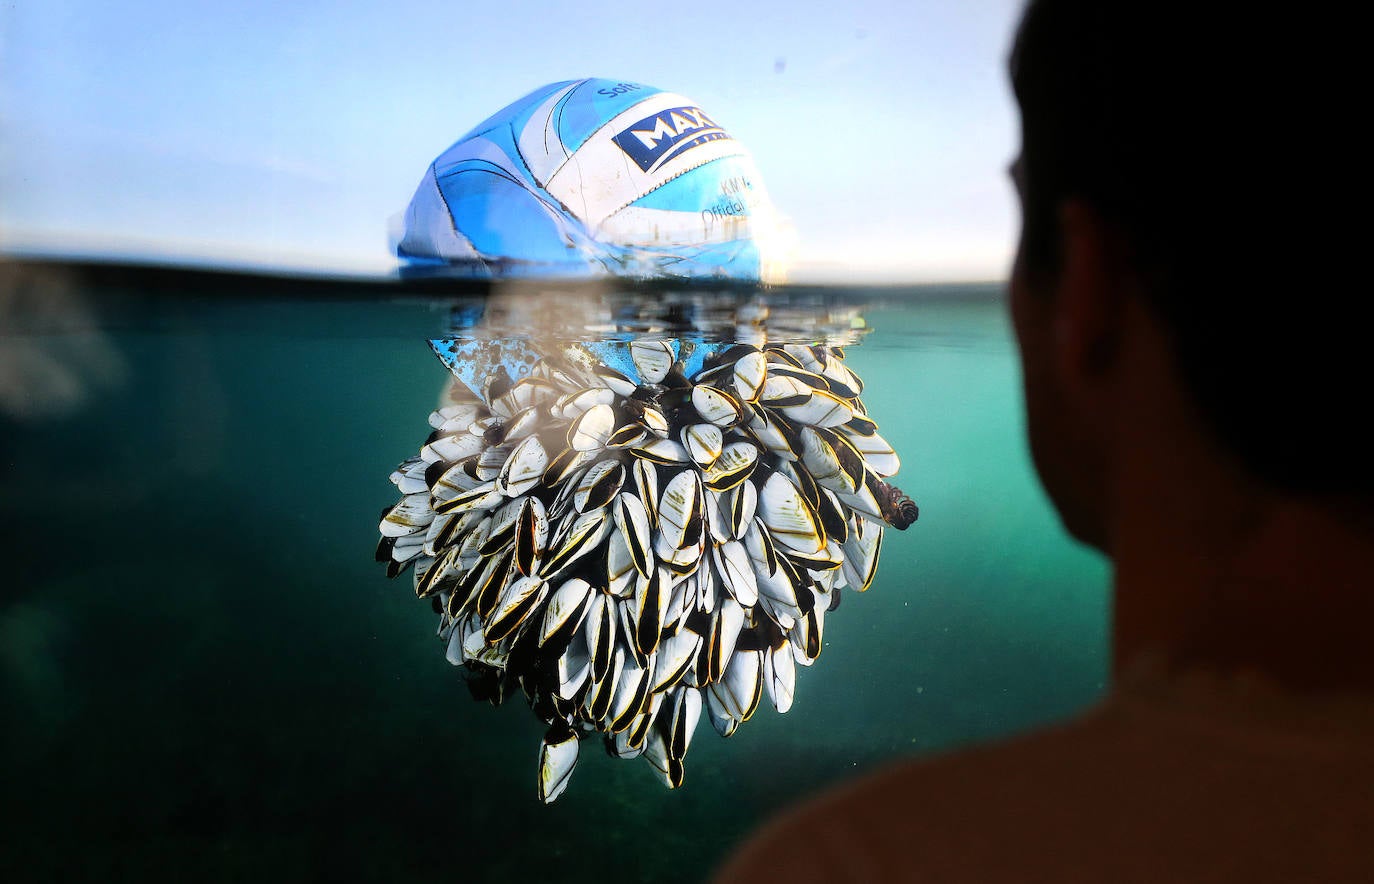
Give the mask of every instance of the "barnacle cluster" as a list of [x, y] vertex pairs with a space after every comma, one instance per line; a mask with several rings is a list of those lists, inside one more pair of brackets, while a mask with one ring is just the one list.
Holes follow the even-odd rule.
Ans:
[[431, 415], [432, 435], [391, 477], [403, 497], [383, 514], [378, 556], [393, 577], [412, 565], [417, 596], [434, 600], [449, 661], [466, 668], [474, 694], [497, 702], [520, 691], [548, 729], [540, 751], [538, 795], [550, 803], [567, 787], [581, 739], [600, 735], [610, 753], [626, 758], [643, 755], [673, 788], [682, 782], [685, 753], [703, 711], [719, 734], [728, 736], [753, 714], [765, 692], [779, 713], [789, 710], [795, 690], [795, 665], [809, 666], [820, 654], [825, 614], [836, 606], [843, 589], [865, 590], [873, 580], [885, 523], [903, 529], [917, 518], [916, 504], [885, 480], [899, 469], [898, 457], [864, 410], [861, 380], [846, 366], [839, 346], [794, 344], [696, 343], [674, 339], [617, 341], [523, 350], [521, 360], [434, 342], [446, 363], [483, 361], [484, 367], [453, 383], [445, 404]]

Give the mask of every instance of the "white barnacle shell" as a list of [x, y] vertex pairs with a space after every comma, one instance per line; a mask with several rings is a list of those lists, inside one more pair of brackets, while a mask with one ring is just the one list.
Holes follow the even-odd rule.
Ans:
[[578, 756], [578, 739], [576, 734], [565, 722], [559, 721], [546, 734], [541, 745], [539, 786], [538, 793], [540, 801], [546, 804], [551, 803], [561, 795], [570, 781]]
[[568, 432], [568, 442], [573, 449], [579, 451], [594, 451], [604, 448], [615, 427], [615, 416], [612, 407], [603, 403], [593, 406], [578, 416], [572, 423]]
[[666, 341], [634, 341], [630, 345], [631, 356], [643, 382], [647, 384], [659, 384], [665, 379], [675, 360], [675, 349]]

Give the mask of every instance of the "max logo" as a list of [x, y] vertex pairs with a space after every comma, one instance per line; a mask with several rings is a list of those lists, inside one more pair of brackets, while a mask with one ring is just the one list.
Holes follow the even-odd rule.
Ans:
[[645, 172], [651, 172], [668, 160], [693, 147], [712, 141], [726, 139], [730, 137], [698, 107], [677, 107], [665, 110], [637, 122], [614, 137], [613, 141]]

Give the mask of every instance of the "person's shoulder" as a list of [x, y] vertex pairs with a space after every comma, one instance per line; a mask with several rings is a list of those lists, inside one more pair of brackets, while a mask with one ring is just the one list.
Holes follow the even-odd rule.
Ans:
[[1345, 880], [1374, 861], [1374, 766], [1367, 749], [1374, 734], [1374, 702], [1311, 702], [1289, 698], [1237, 696], [1229, 689], [1148, 685], [1118, 692], [1100, 707], [1076, 721], [1021, 738], [933, 760], [901, 763], [838, 787], [774, 820], [745, 845], [722, 871], [719, 881], [749, 881], [765, 871], [791, 881], [970, 881]]
[[[1099, 789], [1098, 773], [1083, 766], [1085, 747], [1099, 743], [1100, 714], [1005, 743], [972, 748], [940, 758], [897, 763], [838, 786], [774, 818], [737, 852], [716, 880], [723, 882], [755, 881], [764, 872], [792, 882], [939, 880], [973, 880], [998, 862], [987, 853], [1020, 849], [1009, 842], [1038, 831], [1049, 815], [1061, 816], [1088, 802], [1084, 791]], [[1103, 757], [1099, 744], [1088, 765], [1095, 769]], [[1056, 831], [1073, 827], [1055, 824]]]

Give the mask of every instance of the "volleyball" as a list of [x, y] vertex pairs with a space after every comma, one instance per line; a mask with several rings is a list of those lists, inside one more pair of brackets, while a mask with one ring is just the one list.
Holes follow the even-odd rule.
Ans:
[[498, 111], [441, 154], [428, 168], [407, 210], [397, 252], [411, 272], [460, 270], [480, 275], [679, 277], [777, 281], [785, 271], [788, 249], [786, 232], [749, 152], [705, 110], [685, 96], [633, 82], [591, 78], [548, 84]]

